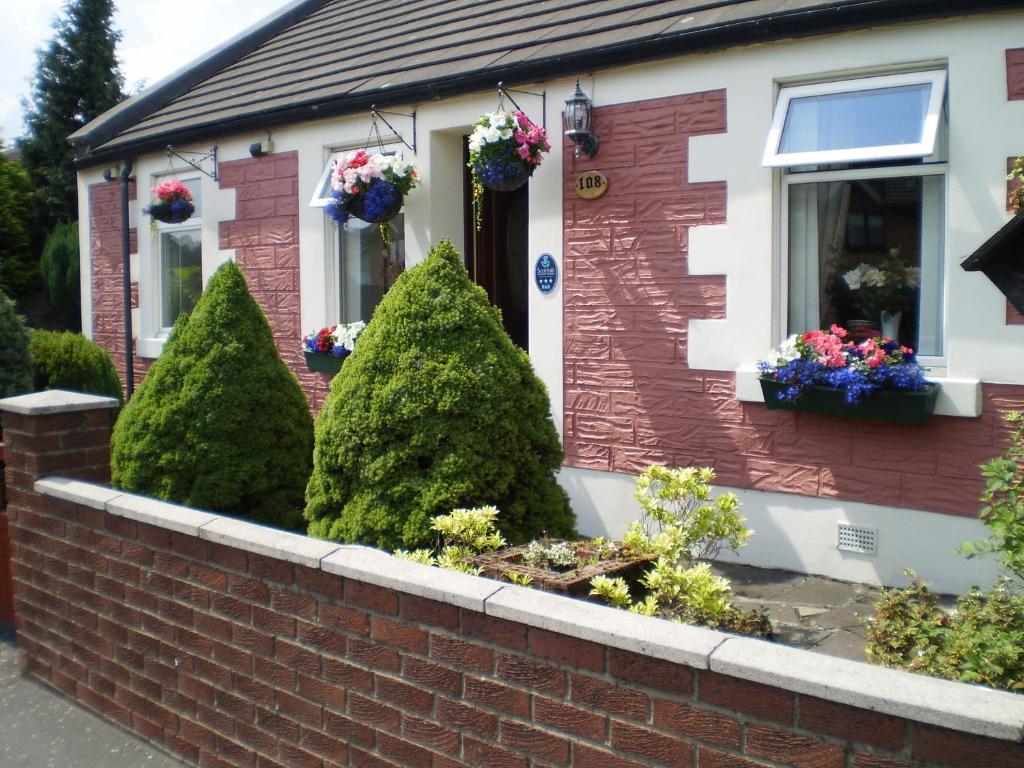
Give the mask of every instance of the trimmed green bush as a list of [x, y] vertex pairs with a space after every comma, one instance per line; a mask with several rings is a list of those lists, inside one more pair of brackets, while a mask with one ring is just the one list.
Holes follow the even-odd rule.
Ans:
[[497, 529], [513, 544], [545, 535], [564, 538], [574, 535], [574, 515], [554, 475], [563, 458], [545, 387], [533, 371], [527, 354], [513, 344], [483, 289], [473, 284], [452, 244], [446, 240], [435, 247], [424, 262], [403, 273], [378, 306], [372, 320], [332, 384], [330, 393], [317, 419], [314, 470], [306, 493], [309, 534], [333, 540], [362, 542], [389, 549], [421, 546], [431, 539], [431, 519], [456, 509], [492, 505], [498, 508]]
[[29, 335], [21, 318], [17, 315], [13, 301], [0, 290], [0, 398], [8, 397], [26, 393], [32, 391], [32, 367], [28, 349], [29, 345]]
[[121, 384], [112, 359], [106, 350], [78, 333], [37, 330], [32, 332], [29, 347], [32, 363], [34, 390], [55, 389], [65, 389], [112, 397], [122, 402]]
[[307, 401], [295, 376], [278, 355], [269, 324], [248, 290], [242, 273], [233, 262], [225, 263], [212, 277], [190, 316], [182, 315], [175, 324], [161, 354], [117, 420], [112, 441], [112, 481], [116, 487], [294, 530], [302, 525], [303, 492], [312, 466], [312, 421]]
[[40, 269], [48, 297], [52, 306], [60, 312], [68, 328], [77, 329], [81, 327], [81, 314], [78, 221], [58, 222], [47, 237], [40, 260]]

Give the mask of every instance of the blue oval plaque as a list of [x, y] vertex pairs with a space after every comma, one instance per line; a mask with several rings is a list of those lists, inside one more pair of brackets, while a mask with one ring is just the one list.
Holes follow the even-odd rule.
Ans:
[[544, 294], [548, 294], [552, 292], [557, 284], [558, 276], [558, 269], [557, 264], [554, 258], [551, 254], [545, 253], [539, 256], [535, 265], [535, 282], [539, 291]]

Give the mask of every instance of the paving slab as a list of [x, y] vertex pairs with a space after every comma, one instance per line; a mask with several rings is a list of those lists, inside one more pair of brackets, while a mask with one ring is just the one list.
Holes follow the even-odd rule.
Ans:
[[187, 765], [82, 708], [59, 693], [21, 675], [14, 632], [7, 625], [0, 625], [0, 765], [4, 768], [180, 768]]

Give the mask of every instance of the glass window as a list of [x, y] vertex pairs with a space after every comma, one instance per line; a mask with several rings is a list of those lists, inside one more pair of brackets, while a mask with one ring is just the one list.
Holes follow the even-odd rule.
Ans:
[[180, 229], [176, 228], [171, 231], [160, 232], [161, 327], [165, 329], [171, 328], [181, 313], [188, 313], [193, 309], [202, 291], [202, 269], [201, 228]]
[[331, 154], [318, 181], [309, 204], [310, 207], [324, 207], [329, 203], [332, 198], [332, 190], [330, 185], [332, 172], [336, 161], [344, 152], [336, 152]]
[[340, 247], [339, 290], [341, 322], [369, 321], [378, 303], [405, 268], [404, 225], [404, 214], [400, 214], [389, 222], [392, 241], [390, 245], [385, 245], [378, 225], [368, 223], [352, 218], [339, 232]]
[[781, 89], [766, 147], [763, 165], [774, 167], [924, 157], [933, 154], [941, 115], [945, 84], [945, 71], [933, 71], [800, 86], [786, 87]]
[[838, 324], [848, 329], [855, 340], [883, 334], [915, 349], [922, 356], [942, 355], [943, 281], [943, 174], [863, 178], [842, 178], [843, 174], [827, 174], [831, 180], [803, 181], [800, 175], [788, 176], [788, 333], [797, 333]]

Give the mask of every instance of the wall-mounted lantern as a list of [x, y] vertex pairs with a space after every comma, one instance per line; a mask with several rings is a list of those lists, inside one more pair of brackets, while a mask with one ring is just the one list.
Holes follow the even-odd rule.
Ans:
[[563, 113], [563, 120], [564, 134], [576, 144], [575, 156], [579, 157], [581, 153], [591, 158], [596, 155], [599, 144], [597, 137], [591, 132], [592, 122], [592, 103], [590, 99], [581, 89], [577, 78], [575, 92], [572, 97], [566, 101]]

